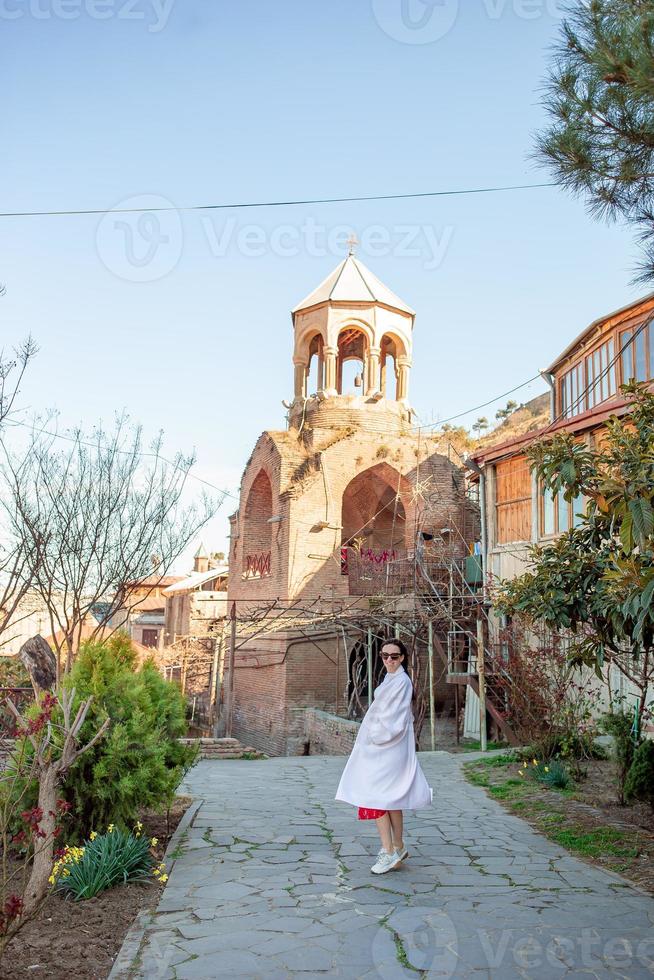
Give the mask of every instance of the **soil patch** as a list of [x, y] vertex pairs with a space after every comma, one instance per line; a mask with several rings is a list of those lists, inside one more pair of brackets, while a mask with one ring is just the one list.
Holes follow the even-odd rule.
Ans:
[[521, 764], [511, 753], [503, 756], [464, 764], [464, 772], [469, 781], [486, 788], [487, 792], [511, 812], [527, 821], [543, 834], [581, 859], [619, 874], [654, 894], [654, 814], [649, 806], [641, 804], [621, 806], [617, 802], [614, 764], [609, 760], [592, 760], [582, 765], [587, 777], [562, 790], [548, 789], [528, 775], [520, 775]]
[[[129, 884], [110, 889], [93, 899], [75, 902], [54, 893], [49, 895], [38, 917], [27, 925], [9, 947], [0, 966], [0, 980], [22, 980], [44, 978], [51, 980], [106, 980], [127, 931], [140, 910], [156, 906], [164, 886], [153, 880], [152, 884]], [[141, 817], [144, 834], [157, 838], [156, 857], [162, 859], [169, 840], [191, 801], [191, 797], [177, 797], [167, 820], [166, 814], [145, 813]]]

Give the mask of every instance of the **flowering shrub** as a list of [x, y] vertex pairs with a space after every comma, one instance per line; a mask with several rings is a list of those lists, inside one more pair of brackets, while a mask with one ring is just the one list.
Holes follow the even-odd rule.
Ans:
[[[75, 691], [59, 690], [56, 695], [48, 692], [37, 702], [26, 718], [9, 697], [5, 701], [8, 713], [13, 717], [16, 748], [4, 769], [0, 770], [0, 897], [0, 957], [25, 923], [36, 915], [48, 891], [48, 880], [52, 873], [54, 845], [62, 830], [62, 819], [72, 808], [59, 794], [69, 771], [79, 757], [104, 736], [108, 722], [103, 723], [84, 744], [79, 738], [89, 709], [89, 700], [76, 704], [75, 715], [71, 711], [75, 698]], [[19, 860], [10, 864], [7, 859], [12, 850]]]
[[563, 764], [558, 760], [551, 760], [548, 762], [540, 762], [534, 758], [529, 765], [528, 761], [523, 762], [523, 766], [519, 771], [520, 776], [529, 776], [537, 781], [550, 788], [565, 789], [569, 786], [571, 781], [569, 773]]
[[50, 880], [57, 890], [69, 895], [76, 901], [92, 898], [116, 884], [150, 880], [152, 876], [163, 883], [167, 880], [163, 864], [156, 864], [150, 850], [156, 843], [156, 837], [149, 840], [142, 835], [139, 823], [132, 832], [122, 832], [111, 823], [104, 834], [92, 832], [83, 846], [63, 848], [55, 863]]

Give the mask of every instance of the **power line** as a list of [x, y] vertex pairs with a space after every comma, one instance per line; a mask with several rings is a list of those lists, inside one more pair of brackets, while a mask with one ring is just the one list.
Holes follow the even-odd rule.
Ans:
[[459, 413], [443, 420], [433, 423], [411, 426], [415, 430], [421, 430], [435, 428], [443, 425], [449, 422], [463, 417], [481, 409], [489, 406], [539, 379], [542, 375], [538, 374], [537, 375], [509, 390], [493, 398], [486, 402]]
[[[601, 372], [590, 382], [586, 386], [564, 411], [560, 412], [547, 426], [535, 432], [532, 441], [540, 440], [545, 436], [563, 419], [572, 419], [576, 416], [567, 414], [568, 409], [573, 409], [580, 405], [587, 394], [592, 389], [597, 389], [598, 385], [617, 363], [624, 352], [648, 326], [654, 322], [654, 314], [645, 320], [630, 336], [628, 340], [619, 348], [615, 355]], [[508, 447], [504, 454], [493, 458], [493, 463], [509, 458], [514, 454]], [[610, 396], [597, 404], [601, 406], [606, 402], [606, 408], [610, 407]]]
[[175, 206], [83, 209], [7, 212], [0, 212], [0, 218], [72, 216], [93, 216], [111, 214], [186, 212], [209, 210], [226, 210], [318, 205], [329, 204], [421, 199], [448, 196], [456, 196], [507, 192], [552, 187], [556, 186], [555, 182], [544, 182], [527, 184], [406, 193], [309, 199], [191, 205], [177, 207]]

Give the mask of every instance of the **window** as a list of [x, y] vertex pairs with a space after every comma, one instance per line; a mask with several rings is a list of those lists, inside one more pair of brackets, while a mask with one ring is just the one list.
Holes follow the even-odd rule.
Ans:
[[157, 646], [158, 636], [158, 630], [154, 629], [142, 629], [142, 645], [148, 647], [153, 648]]
[[560, 380], [560, 412], [563, 417], [572, 417], [580, 414], [613, 396], [617, 390], [617, 381], [614, 361], [615, 355], [615, 344], [612, 337], [570, 369]]
[[564, 375], [561, 381], [561, 400], [562, 414], [567, 417], [579, 414], [586, 410], [586, 401], [584, 371], [583, 362], [574, 367]]
[[620, 337], [622, 376], [623, 383], [633, 380], [640, 381], [647, 381], [654, 377], [654, 348], [648, 325], [633, 331], [629, 330], [621, 332]]
[[614, 362], [615, 354], [615, 346], [613, 337], [599, 347], [585, 358], [588, 391], [587, 392], [587, 407], [592, 408], [615, 394], [617, 389], [616, 380], [616, 371]]
[[573, 527], [577, 527], [582, 522], [585, 509], [585, 499], [581, 494], [570, 502], [566, 501], [562, 489], [555, 495], [542, 489], [540, 499], [540, 535], [543, 537], [565, 532]]

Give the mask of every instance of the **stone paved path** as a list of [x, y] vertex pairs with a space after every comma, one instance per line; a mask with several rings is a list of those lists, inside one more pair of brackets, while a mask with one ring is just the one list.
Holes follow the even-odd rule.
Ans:
[[495, 978], [654, 977], [654, 901], [607, 874], [573, 859], [462, 779], [458, 758], [442, 753], [422, 753], [421, 762], [434, 791], [435, 807], [406, 817], [406, 840], [412, 855], [402, 868], [376, 878], [369, 870], [378, 846], [373, 824], [357, 822], [354, 809], [332, 800], [345, 759], [320, 757], [201, 763], [190, 773], [189, 790], [203, 801], [186, 839], [152, 923], [148, 926], [134, 978], [287, 978], [320, 976], [358, 978], [490, 977]]

